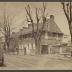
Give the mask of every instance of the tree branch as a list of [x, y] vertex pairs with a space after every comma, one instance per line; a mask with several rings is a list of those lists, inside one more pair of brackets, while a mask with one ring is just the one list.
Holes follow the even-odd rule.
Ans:
[[27, 8], [25, 7], [26, 12], [32, 24], [32, 33], [35, 39], [34, 30], [34, 24], [31, 14], [31, 10], [29, 5], [27, 5]]
[[64, 2], [60, 3], [62, 4], [64, 13], [65, 13], [66, 17], [69, 23], [70, 21], [69, 16], [66, 11]]
[[37, 27], [37, 36], [38, 38], [39, 28], [39, 22], [40, 20], [38, 14], [38, 9], [36, 7], [36, 15]]
[[43, 7], [42, 18], [43, 23], [42, 24], [40, 35], [39, 39], [40, 39], [44, 28], [44, 26], [46, 22], [45, 12], [46, 10], [46, 4], [43, 3]]

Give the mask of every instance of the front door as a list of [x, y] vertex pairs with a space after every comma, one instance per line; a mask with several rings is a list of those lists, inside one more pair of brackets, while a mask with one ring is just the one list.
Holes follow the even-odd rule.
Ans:
[[42, 45], [41, 54], [48, 54], [48, 45]]

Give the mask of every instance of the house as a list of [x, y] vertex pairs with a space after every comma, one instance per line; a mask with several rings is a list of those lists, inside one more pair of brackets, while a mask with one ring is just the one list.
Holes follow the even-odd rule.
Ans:
[[12, 32], [11, 36], [10, 36], [9, 49], [9, 54], [10, 52], [18, 54], [19, 48], [18, 41], [19, 43], [18, 34], [19, 33]]
[[[44, 26], [41, 38], [40, 46], [41, 48], [41, 54], [55, 53], [60, 53], [60, 45], [62, 42], [63, 37], [63, 33], [62, 32], [58, 26], [55, 22], [54, 19], [54, 15], [50, 15], [50, 19], [46, 19], [46, 22]], [[32, 36], [32, 24], [28, 24], [28, 27], [23, 27], [23, 29], [21, 29], [19, 39], [20, 37], [20, 48], [23, 48], [21, 49], [26, 48], [26, 53], [29, 54], [34, 53], [36, 48], [35, 46], [35, 42]], [[34, 29], [36, 34], [37, 27], [37, 24], [34, 24]], [[43, 26], [41, 22], [39, 25], [39, 29], [41, 30], [42, 26]]]
[[1, 37], [0, 38], [0, 48], [2, 48], [3, 50], [4, 40], [3, 36]]

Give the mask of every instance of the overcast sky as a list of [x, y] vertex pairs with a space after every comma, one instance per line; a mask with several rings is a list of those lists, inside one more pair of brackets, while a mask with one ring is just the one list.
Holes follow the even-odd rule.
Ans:
[[[13, 23], [12, 27], [18, 27], [13, 30], [16, 31], [20, 31], [18, 30], [22, 28], [22, 26], [27, 26], [26, 17], [26, 13], [25, 8], [27, 4], [30, 4], [32, 12], [33, 19], [34, 18], [36, 17], [34, 16], [35, 14], [34, 15], [36, 6], [37, 8], [41, 8], [43, 3], [41, 2], [5, 2], [7, 3], [3, 2], [0, 2], [0, 19], [2, 22], [2, 18], [4, 7], [5, 7], [7, 15], [13, 16], [16, 15], [14, 19], [13, 18]], [[62, 6], [60, 2], [46, 2], [47, 8], [46, 13], [48, 13], [48, 16], [47, 17], [51, 16], [49, 15], [54, 15], [55, 19], [55, 21], [61, 30], [64, 34], [69, 35], [70, 33], [69, 34], [69, 29], [67, 21], [63, 11]]]

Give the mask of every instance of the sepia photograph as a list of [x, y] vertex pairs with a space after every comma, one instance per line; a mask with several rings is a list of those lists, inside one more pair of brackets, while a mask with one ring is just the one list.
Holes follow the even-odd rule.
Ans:
[[63, 69], [68, 70], [72, 70], [72, 2], [0, 2], [0, 70], [61, 70]]

